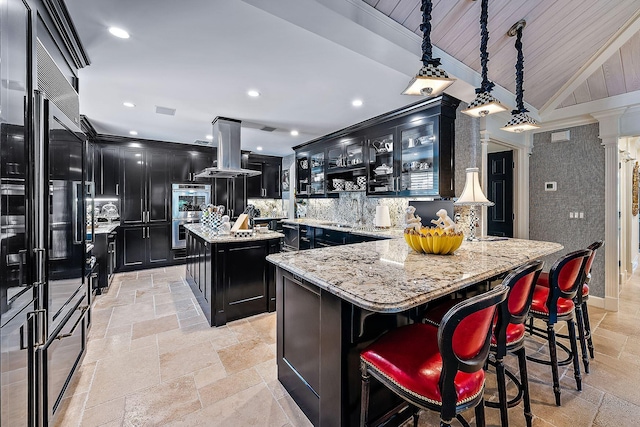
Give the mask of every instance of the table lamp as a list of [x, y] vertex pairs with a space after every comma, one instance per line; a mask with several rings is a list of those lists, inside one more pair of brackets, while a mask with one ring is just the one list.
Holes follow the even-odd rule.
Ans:
[[475, 210], [476, 206], [494, 206], [493, 202], [489, 201], [483, 193], [480, 185], [478, 176], [479, 168], [466, 168], [466, 182], [462, 193], [458, 200], [454, 202], [454, 205], [470, 207], [470, 232], [466, 239], [469, 241], [477, 241], [476, 234], [476, 222], [478, 218]]

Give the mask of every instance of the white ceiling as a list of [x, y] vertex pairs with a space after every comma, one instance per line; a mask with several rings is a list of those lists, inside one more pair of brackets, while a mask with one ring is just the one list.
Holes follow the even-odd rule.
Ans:
[[[139, 138], [191, 143], [211, 133], [211, 121], [218, 115], [242, 120], [242, 149], [254, 151], [261, 145], [264, 154], [289, 155], [293, 146], [419, 100], [400, 94], [420, 65], [420, 36], [414, 32], [419, 21], [418, 0], [187, 0], [179, 1], [123, 0], [65, 0], [92, 65], [80, 70], [80, 112], [88, 117], [99, 133], [128, 136], [130, 130], [137, 130]], [[506, 13], [504, 0], [491, 1], [501, 26], [491, 29], [489, 74], [499, 76], [494, 93], [504, 103], [513, 108], [512, 79], [515, 56], [512, 38], [506, 37], [503, 30], [522, 17], [527, 18], [525, 53], [525, 99], [535, 94], [535, 105], [541, 105], [563, 90], [554, 89], [541, 98], [541, 83], [533, 86], [526, 77], [543, 76], [534, 69], [545, 66], [538, 62], [562, 58], [562, 49], [578, 52], [593, 64], [596, 44], [611, 43], [603, 37], [585, 49], [576, 49], [580, 42], [560, 43], [552, 25], [536, 25], [536, 15], [542, 24], [562, 2], [547, 0], [509, 2]], [[446, 92], [467, 102], [474, 98], [473, 88], [480, 84], [478, 69], [479, 26], [473, 12], [480, 6], [469, 0], [434, 1], [434, 54], [443, 58], [443, 68], [459, 79]], [[591, 33], [604, 32], [595, 25], [605, 25], [607, 34], [637, 10], [640, 0], [620, 0], [607, 23], [587, 20]], [[567, 87], [567, 76], [577, 80], [574, 70], [580, 67], [573, 55], [564, 75], [553, 81], [554, 88]], [[132, 36], [126, 40], [115, 38], [106, 31], [111, 25], [126, 29]], [[176, 108], [176, 116], [156, 115], [155, 106]], [[554, 52], [554, 56], [527, 52], [527, 46]], [[556, 11], [572, 23], [573, 8]], [[250, 98], [246, 93], [250, 88], [262, 92], [259, 98]], [[353, 99], [362, 99], [365, 105], [357, 108], [350, 105]], [[259, 130], [263, 125], [277, 128], [272, 134]], [[544, 35], [547, 45], [536, 46], [534, 41]], [[125, 100], [137, 104], [132, 110], [121, 105]], [[445, 44], [446, 53], [437, 47], [436, 39]], [[507, 112], [496, 120], [504, 124], [508, 118]], [[582, 0], [570, 0], [578, 11]], [[293, 128], [301, 133], [295, 138], [288, 133]], [[532, 116], [538, 117], [537, 109], [530, 107]], [[602, 7], [608, 0], [593, 0]], [[578, 18], [594, 14], [576, 13]], [[384, 4], [394, 5], [386, 11]]]

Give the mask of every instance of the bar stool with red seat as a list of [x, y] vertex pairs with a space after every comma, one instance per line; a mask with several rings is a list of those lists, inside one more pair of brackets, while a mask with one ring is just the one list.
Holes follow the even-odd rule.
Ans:
[[[525, 331], [525, 324], [531, 305], [536, 282], [543, 266], [543, 261], [533, 261], [510, 272], [503, 280], [502, 284], [510, 289], [507, 298], [499, 307], [495, 318], [490, 350], [494, 354], [497, 379], [499, 402], [485, 402], [485, 406], [500, 408], [502, 427], [508, 427], [508, 408], [515, 406], [524, 398], [524, 411], [527, 427], [532, 426], [532, 419], [524, 343]], [[439, 325], [447, 306], [455, 304], [456, 300], [442, 304], [425, 313], [425, 321], [433, 325]], [[512, 374], [505, 370], [503, 359], [508, 352], [515, 353], [518, 357], [520, 376], [519, 382]], [[507, 402], [506, 387], [506, 376], [510, 377], [518, 387], [518, 396]]]
[[448, 427], [454, 417], [464, 425], [469, 426], [459, 413], [475, 406], [476, 426], [484, 427], [484, 366], [489, 352], [492, 324], [497, 305], [505, 300], [508, 288], [500, 284], [492, 290], [459, 303], [446, 313], [439, 327], [421, 323], [415, 323], [390, 331], [362, 351], [360, 356], [362, 377], [361, 412], [361, 427], [368, 426], [368, 413], [370, 378], [372, 376], [407, 402], [413, 410], [414, 427], [418, 425], [418, 409], [427, 409], [440, 412], [440, 427]]
[[554, 326], [559, 321], [566, 321], [571, 349], [568, 357], [563, 363], [567, 364], [573, 362], [574, 373], [577, 389], [582, 390], [580, 368], [578, 358], [575, 325], [575, 305], [573, 300], [580, 286], [584, 283], [585, 275], [585, 268], [592, 250], [586, 249], [570, 253], [557, 260], [550, 269], [548, 276], [549, 280], [549, 287], [536, 285], [530, 312], [531, 317], [542, 320], [547, 324], [546, 335], [539, 334], [547, 339], [550, 356], [550, 360], [544, 360], [527, 355], [527, 360], [550, 365], [552, 369], [553, 385], [556, 405], [561, 406], [556, 337]]
[[[585, 272], [586, 276], [585, 281], [582, 287], [582, 292], [577, 292], [574, 299], [576, 314], [576, 320], [578, 331], [578, 336], [581, 346], [581, 350], [584, 368], [586, 373], [589, 373], [589, 359], [587, 355], [587, 347], [591, 358], [594, 359], [594, 348], [591, 333], [587, 301], [589, 297], [589, 284], [591, 277], [591, 270], [593, 261], [597, 250], [604, 245], [604, 241], [600, 240], [593, 243], [586, 248], [592, 251], [585, 267]], [[549, 287], [549, 282], [548, 273], [542, 272], [538, 280], [538, 285]], [[566, 335], [556, 334], [564, 338], [569, 338]]]
[[[497, 379], [499, 401], [497, 405], [487, 402], [487, 406], [500, 407], [502, 427], [508, 427], [508, 408], [517, 405], [524, 397], [524, 413], [527, 427], [532, 427], [532, 418], [526, 361], [525, 342], [525, 322], [528, 317], [533, 298], [536, 282], [543, 266], [543, 261], [533, 261], [513, 271], [501, 282], [510, 289], [506, 300], [499, 306], [497, 320], [492, 337], [490, 351], [494, 354]], [[512, 374], [507, 373], [517, 385], [519, 390], [518, 394], [514, 399], [507, 401], [505, 368], [503, 359], [508, 352], [516, 354], [518, 358], [520, 377], [519, 383]]]

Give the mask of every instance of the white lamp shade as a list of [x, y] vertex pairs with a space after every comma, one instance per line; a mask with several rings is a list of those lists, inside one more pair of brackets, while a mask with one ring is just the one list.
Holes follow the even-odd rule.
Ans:
[[465, 186], [461, 195], [456, 202], [453, 203], [456, 205], [460, 205], [475, 206], [479, 205], [484, 206], [494, 206], [493, 202], [489, 201], [483, 193], [479, 181], [479, 168], [466, 168], [466, 179]]

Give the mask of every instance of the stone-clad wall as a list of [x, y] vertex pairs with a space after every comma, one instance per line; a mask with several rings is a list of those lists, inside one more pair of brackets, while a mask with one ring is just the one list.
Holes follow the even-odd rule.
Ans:
[[[605, 191], [604, 150], [598, 137], [598, 124], [592, 124], [570, 128], [570, 140], [563, 142], [551, 142], [551, 131], [534, 134], [532, 154], [530, 158], [529, 202], [530, 210], [530, 218], [529, 225], [530, 239], [556, 242], [565, 246], [562, 253], [544, 258], [546, 271], [559, 256], [585, 247], [597, 240], [604, 239], [605, 217], [604, 199]], [[591, 295], [604, 297], [604, 250], [600, 250], [594, 262], [590, 287]], [[545, 182], [557, 182], [557, 191], [545, 191]], [[569, 215], [571, 211], [584, 212], [584, 219], [570, 219]]]

